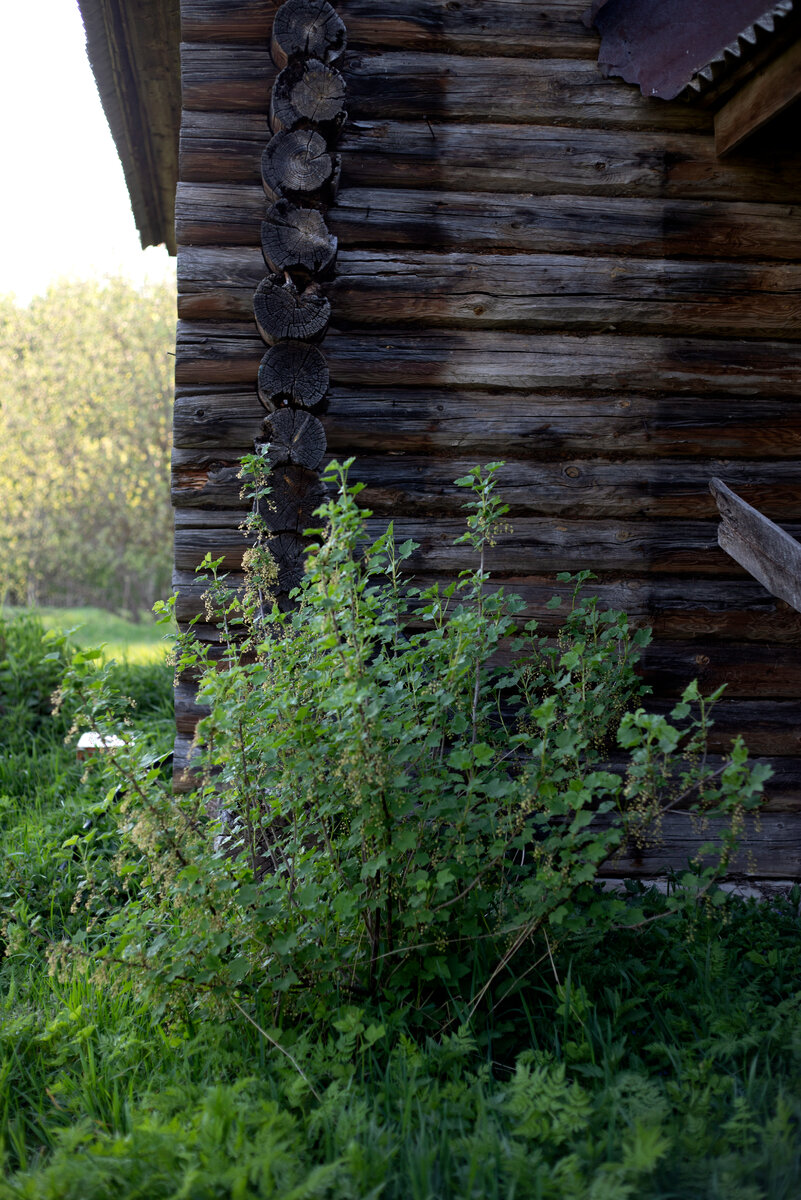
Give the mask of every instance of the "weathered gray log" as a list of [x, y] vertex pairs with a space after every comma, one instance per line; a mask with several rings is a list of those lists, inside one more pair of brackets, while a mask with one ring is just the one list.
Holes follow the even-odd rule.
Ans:
[[[576, 129], [559, 126], [350, 121], [341, 136], [342, 186], [523, 193], [542, 195], [595, 195], [731, 201], [797, 204], [801, 188], [801, 165], [792, 154], [773, 156], [740, 156], [718, 161], [711, 139], [702, 135], [623, 130]], [[258, 182], [264, 143], [263, 117], [254, 114], [184, 112], [181, 137], [181, 179], [190, 182]]]
[[267, 529], [274, 533], [291, 532], [301, 534], [314, 523], [314, 512], [324, 500], [326, 492], [317, 472], [288, 462], [274, 467], [269, 478], [269, 493], [259, 503], [259, 512]]
[[[595, 336], [435, 330], [427, 332], [357, 330], [345, 333], [330, 328], [325, 345], [333, 383], [371, 387], [472, 387], [498, 391], [523, 391], [650, 392], [700, 394], [709, 391], [719, 395], [797, 397], [801, 349], [799, 342], [657, 337]], [[250, 324], [179, 322], [177, 344], [176, 383], [249, 383], [255, 375], [264, 345]]]
[[[330, 408], [324, 419], [331, 451], [339, 457], [366, 456], [384, 450], [433, 456], [457, 454], [477, 462], [482, 456], [555, 461], [599, 455], [629, 459], [635, 472], [643, 459], [696, 458], [797, 460], [801, 455], [801, 410], [797, 404], [779, 399], [694, 396], [598, 395], [582, 396], [458, 390], [394, 388], [353, 389], [335, 386], [330, 390]], [[178, 386], [174, 414], [174, 438], [176, 447], [209, 449], [212, 453], [240, 452], [260, 435], [261, 410], [254, 403], [252, 390], [212, 385]]]
[[337, 250], [337, 239], [331, 234], [321, 213], [316, 210], [300, 208], [281, 198], [268, 211], [266, 218], [261, 225], [261, 242], [264, 259], [272, 270], [278, 273], [300, 269], [312, 274], [321, 274], [329, 269], [335, 258]]
[[296, 341], [285, 341], [276, 343], [261, 359], [258, 371], [258, 396], [267, 411], [273, 411], [284, 404], [292, 404], [307, 409], [313, 409], [321, 403], [328, 389], [329, 373], [325, 358], [316, 346]]
[[259, 283], [252, 301], [257, 328], [264, 341], [271, 346], [282, 340], [291, 340], [315, 342], [323, 338], [327, 329], [331, 311], [330, 303], [317, 283], [311, 283], [300, 293], [290, 276], [273, 275], [265, 278]]
[[305, 129], [279, 133], [273, 136], [263, 152], [261, 168], [263, 188], [269, 199], [275, 202], [282, 198], [299, 197], [310, 197], [331, 181], [334, 175], [335, 161], [328, 151], [325, 139], [316, 131]]
[[290, 63], [279, 75], [273, 88], [270, 107], [270, 124], [274, 133], [293, 130], [299, 127], [313, 125], [335, 134], [344, 122], [346, 116], [344, 107], [346, 86], [342, 76], [333, 68], [316, 59], [301, 59]]
[[264, 437], [269, 444], [269, 459], [274, 464], [289, 462], [313, 471], [318, 469], [326, 452], [326, 439], [324, 427], [318, 419], [307, 412], [294, 409], [279, 409], [264, 420], [262, 428]]
[[[431, 253], [353, 249], [339, 254], [337, 272], [328, 290], [338, 326], [422, 326], [426, 328], [479, 329], [643, 332], [744, 337], [801, 338], [801, 264], [700, 262], [609, 256]], [[252, 308], [252, 289], [263, 271], [262, 256], [253, 248], [182, 248], [178, 258], [179, 316], [191, 319], [246, 319]]]
[[326, 0], [288, 0], [275, 13], [271, 38], [271, 51], [274, 63], [283, 69], [294, 55], [314, 57], [325, 62], [332, 62], [339, 58], [346, 47], [347, 39], [345, 24]]
[[[495, 53], [517, 57], [561, 57], [597, 59], [598, 36], [583, 25], [581, 18], [588, 0], [458, 0], [392, 0], [392, 4], [377, 6], [374, 0], [338, 0], [337, 8], [348, 29], [350, 46], [378, 49], [388, 47], [471, 55], [484, 54], [490, 45]], [[276, 5], [259, 0], [228, 0], [221, 6], [218, 0], [183, 0], [181, 16], [184, 41], [266, 43], [269, 39]]]
[[[497, 475], [497, 495], [510, 509], [513, 522], [517, 515], [561, 516], [565, 519], [632, 517], [715, 519], [716, 507], [709, 490], [709, 478], [725, 466], [732, 482], [756, 505], [770, 504], [787, 521], [801, 521], [801, 476], [794, 460], [726, 463], [713, 460], [661, 460], [610, 462], [593, 458], [544, 462], [531, 459], [508, 459]], [[459, 515], [465, 498], [453, 481], [469, 472], [475, 460], [385, 452], [394, 446], [391, 428], [381, 453], [363, 451], [352, 466], [351, 479], [363, 485], [361, 502], [376, 513], [428, 516]], [[237, 477], [238, 455], [230, 452], [175, 449], [174, 453], [174, 482], [188, 497], [177, 504], [196, 503], [212, 508], [238, 508], [240, 487]], [[273, 418], [289, 420], [288, 410], [280, 410]]]
[[[474, 251], [510, 250], [549, 253], [619, 254], [663, 258], [695, 258], [702, 246], [704, 259], [793, 261], [801, 236], [801, 206], [785, 205], [619, 198], [612, 204], [598, 197], [538, 196], [535, 203], [530, 196], [364, 188], [341, 189], [327, 219], [342, 246], [417, 246], [428, 249]], [[178, 183], [176, 206], [177, 237], [184, 245], [243, 246], [259, 244], [259, 222], [264, 214], [264, 190], [256, 186]]]
[[718, 478], [713, 478], [709, 485], [722, 518], [718, 531], [719, 546], [772, 593], [792, 606], [796, 611], [801, 611], [801, 544], [792, 536], [738, 496]]
[[[752, 578], [728, 579], [651, 576], [638, 575], [623, 577], [599, 575], [588, 584], [585, 593], [597, 597], [600, 608], [625, 610], [633, 627], [651, 626], [659, 643], [679, 641], [697, 654], [703, 653], [713, 638], [720, 639], [716, 651], [730, 642], [797, 647], [801, 642], [801, 615], [773, 596]], [[520, 595], [526, 606], [526, 619], [536, 618], [540, 632], [550, 635], [560, 628], [570, 607], [572, 585], [560, 583], [552, 576], [528, 575], [489, 581], [489, 593], [502, 583], [507, 592]], [[191, 572], [177, 571], [172, 582], [179, 593], [175, 618], [185, 621], [203, 613], [202, 594], [206, 589]], [[443, 588], [450, 580], [444, 575], [417, 571], [414, 583], [424, 589], [436, 583]], [[234, 571], [227, 580], [232, 588], [242, 588], [245, 577]], [[547, 606], [554, 594], [562, 597], [562, 607], [555, 609]], [[759, 679], [754, 679], [751, 686], [760, 687]]]
[[[712, 133], [712, 116], [708, 111], [686, 104], [669, 104], [642, 96], [639, 90], [617, 80], [602, 77], [594, 58], [583, 61], [536, 57], [511, 59], [483, 53], [469, 56], [374, 49], [366, 53], [348, 52], [337, 65], [347, 87], [349, 117], [355, 119], [434, 120], [512, 123], [563, 124], [569, 112], [570, 125], [604, 128], [632, 128]], [[277, 73], [267, 50], [204, 43], [181, 45], [183, 107], [195, 111], [246, 111], [263, 113]], [[308, 121], [333, 120], [336, 113], [327, 118], [307, 116]]]
[[[561, 518], [517, 517], [512, 534], [503, 534], [488, 554], [488, 571], [516, 576], [585, 568], [590, 570], [706, 577], [737, 577], [739, 570], [718, 547], [714, 521], [593, 520], [567, 521]], [[214, 558], [223, 556], [223, 569], [240, 570], [246, 540], [238, 529], [243, 514], [236, 510], [208, 510], [188, 508], [176, 510], [176, 567], [186, 570], [195, 568], [208, 549]], [[419, 545], [409, 564], [412, 571], [458, 572], [473, 563], [468, 551], [452, 542], [465, 531], [461, 518], [442, 517], [434, 521], [400, 516], [395, 521], [395, 535], [400, 542], [410, 539]], [[386, 531], [386, 517], [368, 519], [365, 536], [374, 540]]]

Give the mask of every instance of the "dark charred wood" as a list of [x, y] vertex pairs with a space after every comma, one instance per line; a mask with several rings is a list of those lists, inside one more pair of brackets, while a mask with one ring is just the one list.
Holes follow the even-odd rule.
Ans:
[[331, 307], [318, 284], [312, 282], [300, 294], [290, 276], [275, 275], [261, 280], [252, 301], [257, 327], [262, 338], [270, 347], [285, 339], [313, 342], [320, 341], [325, 335], [330, 317]]
[[258, 371], [258, 397], [268, 411], [273, 411], [285, 404], [291, 404], [308, 410], [318, 406], [324, 398], [329, 384], [329, 373], [325, 358], [316, 346], [296, 341], [284, 341], [276, 344], [263, 356]]
[[317, 473], [292, 463], [287, 462], [274, 467], [269, 478], [270, 493], [259, 502], [259, 512], [267, 529], [274, 533], [291, 532], [301, 534], [314, 523], [314, 512], [324, 500], [326, 492]]
[[[613, 204], [595, 197], [557, 196], [502, 196], [486, 193], [344, 188], [327, 218], [342, 247], [417, 246], [427, 250], [501, 251], [639, 256], [667, 258], [794, 261], [801, 233], [801, 206], [625, 198], [617, 198]], [[179, 183], [176, 206], [178, 241], [185, 245], [255, 246], [259, 243], [258, 225], [264, 214], [264, 196], [261, 187]]]
[[307, 412], [294, 409], [279, 409], [263, 421], [263, 434], [269, 445], [269, 459], [275, 464], [289, 462], [313, 471], [318, 470], [326, 452], [326, 439], [324, 427], [318, 419]]
[[272, 270], [278, 273], [300, 269], [312, 274], [321, 274], [328, 270], [336, 257], [337, 240], [329, 231], [321, 213], [316, 210], [300, 208], [281, 198], [269, 209], [266, 218], [261, 225], [261, 242], [264, 259]]
[[336, 134], [344, 122], [346, 116], [344, 107], [346, 88], [343, 78], [334, 68], [314, 59], [302, 59], [290, 63], [279, 75], [272, 92], [270, 111], [270, 122], [273, 132], [291, 131], [301, 127], [315, 126]]
[[261, 171], [264, 190], [269, 199], [275, 202], [282, 198], [301, 197], [310, 197], [331, 181], [334, 173], [334, 160], [328, 152], [325, 139], [316, 131], [305, 129], [279, 133], [273, 136], [263, 153]]
[[294, 56], [314, 57], [327, 63], [337, 60], [346, 48], [347, 38], [345, 25], [327, 0], [288, 0], [276, 11], [272, 27], [271, 50], [273, 60], [278, 67], [284, 68]]

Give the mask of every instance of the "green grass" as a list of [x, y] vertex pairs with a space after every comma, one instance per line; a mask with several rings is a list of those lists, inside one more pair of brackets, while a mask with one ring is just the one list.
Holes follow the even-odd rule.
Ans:
[[[731, 898], [725, 905], [663, 920], [665, 898], [632, 886], [632, 903], [654, 919], [641, 930], [593, 934], [552, 944], [553, 957], [537, 968], [542, 946], [532, 946], [498, 982], [498, 1005], [484, 1030], [455, 1030], [435, 1043], [413, 1037], [397, 1012], [341, 1010], [326, 1030], [274, 1029], [305, 1076], [232, 1008], [156, 1002], [140, 993], [114, 959], [114, 916], [128, 899], [112, 866], [119, 843], [112, 787], [95, 773], [85, 777], [64, 737], [70, 718], [51, 714], [47, 699], [63, 665], [51, 657], [39, 623], [29, 617], [0, 632], [0, 1200], [446, 1200], [798, 1200], [801, 1185], [801, 892], [770, 906]], [[134, 694], [137, 729], [164, 749], [172, 737], [170, 670], [158, 662], [114, 667], [119, 688]], [[80, 945], [108, 944], [105, 972], [86, 975], [80, 957], [58, 958], [63, 937]], [[255, 1009], [255, 1021], [269, 1030], [273, 1013]]]
[[156, 624], [153, 614], [146, 612], [141, 614], [141, 620], [135, 622], [101, 609], [91, 607], [71, 608], [59, 608], [45, 607], [26, 610], [8, 607], [0, 612], [0, 619], [4, 612], [12, 617], [27, 611], [38, 618], [46, 630], [65, 632], [71, 631], [71, 641], [79, 648], [104, 646], [104, 659], [118, 658], [134, 664], [154, 663], [164, 660], [169, 643], [164, 639], [171, 627]]

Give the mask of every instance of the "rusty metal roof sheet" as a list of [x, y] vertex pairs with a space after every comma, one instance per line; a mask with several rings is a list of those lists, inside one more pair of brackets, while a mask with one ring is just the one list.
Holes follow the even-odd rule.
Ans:
[[732, 64], [748, 55], [800, 6], [801, 0], [778, 0], [767, 6], [765, 0], [727, 0], [723, 3], [706, 0], [595, 0], [585, 18], [588, 25], [594, 24], [602, 36], [599, 61], [609, 74], [639, 85], [644, 95], [671, 100], [689, 91], [701, 92]]

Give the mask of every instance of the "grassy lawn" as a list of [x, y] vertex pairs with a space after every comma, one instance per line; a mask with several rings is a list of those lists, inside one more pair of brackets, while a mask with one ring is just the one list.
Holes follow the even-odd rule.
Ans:
[[46, 629], [70, 633], [72, 642], [79, 648], [103, 646], [105, 659], [117, 658], [133, 664], [157, 663], [163, 660], [169, 646], [164, 637], [169, 627], [156, 624], [152, 613], [143, 612], [139, 621], [135, 622], [95, 607], [63, 608], [44, 607], [32, 610], [24, 610], [8, 607], [1, 611], [13, 617], [25, 611], [35, 615]]
[[[126, 910], [149, 892], [154, 904], [146, 917], [172, 938], [192, 916], [190, 892], [173, 925], [157, 898], [170, 881], [158, 873], [157, 838], [174, 836], [139, 820], [147, 812], [135, 793], [78, 764], [69, 737], [71, 713], [52, 713], [49, 700], [63, 669], [36, 621], [0, 621], [0, 1200], [537, 1200], [797, 1200], [801, 1186], [801, 892], [770, 905], [736, 899], [666, 919], [664, 897], [632, 885], [629, 904], [643, 912], [643, 927], [554, 937], [546, 956], [534, 941], [498, 981], [497, 1000], [485, 1021], [425, 1037], [424, 1015], [348, 1003], [313, 1026], [255, 1002], [246, 1014], [237, 986], [214, 998], [185, 986], [164, 994], [141, 987], [150, 967], [127, 963], [119, 942]], [[160, 661], [160, 628], [141, 628], [87, 609], [56, 614], [55, 622], [89, 616], [84, 629], [129, 650], [129, 661], [109, 668], [116, 685], [137, 698], [130, 729], [158, 754], [169, 748], [173, 734], [171, 670]], [[122, 859], [124, 837], [133, 837], [138, 861]]]

